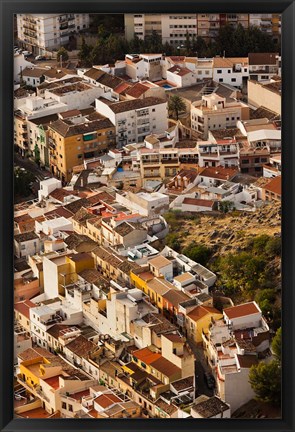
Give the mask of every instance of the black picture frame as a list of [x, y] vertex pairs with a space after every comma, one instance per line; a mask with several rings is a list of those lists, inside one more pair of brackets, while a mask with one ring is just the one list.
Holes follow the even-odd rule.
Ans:
[[[227, 0], [226, 2], [189, 0], [182, 2], [178, 0], [141, 1], [131, 0], [122, 1], [114, 0], [90, 0], [83, 2], [76, 0], [57, 1], [53, 0], [26, 1], [1, 0], [1, 62], [0, 66], [1, 102], [0, 189], [1, 208], [0, 217], [0, 241], [1, 245], [0, 268], [1, 283], [0, 288], [0, 345], [0, 427], [1, 431], [73, 431], [80, 430], [84, 432], [93, 430], [106, 431], [118, 431], [139, 430], [156, 432], [164, 429], [172, 431], [177, 430], [188, 431], [193, 429], [216, 431], [228, 430], [261, 431], [294, 431], [294, 348], [294, 288], [294, 261], [295, 181], [295, 127], [293, 121], [295, 114], [295, 6], [294, 1], [256, 0]], [[283, 357], [282, 392], [282, 419], [274, 420], [253, 420], [215, 419], [211, 420], [179, 419], [120, 420], [64, 419], [13, 419], [13, 193], [13, 17], [16, 13], [60, 13], [65, 12], [84, 13], [95, 12], [99, 13], [196, 12], [282, 13], [282, 143], [283, 147], [282, 156], [283, 160], [282, 239], [283, 248], [282, 257], [282, 301]]]

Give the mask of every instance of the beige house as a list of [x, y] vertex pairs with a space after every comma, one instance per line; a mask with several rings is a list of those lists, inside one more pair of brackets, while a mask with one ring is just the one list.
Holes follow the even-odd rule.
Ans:
[[269, 81], [264, 81], [260, 82], [255, 80], [248, 80], [248, 103], [256, 107], [264, 107], [273, 112], [281, 116], [281, 80], [270, 79]]
[[193, 103], [191, 107], [191, 125], [192, 129], [201, 134], [204, 140], [208, 138], [208, 131], [227, 128], [236, 126], [237, 121], [249, 119], [249, 107], [242, 102], [237, 101], [227, 102], [226, 98], [214, 93], [203, 96], [201, 100]]

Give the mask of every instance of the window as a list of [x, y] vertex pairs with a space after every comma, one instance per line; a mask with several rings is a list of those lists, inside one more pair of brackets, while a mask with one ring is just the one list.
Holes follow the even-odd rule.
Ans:
[[242, 164], [249, 164], [249, 160], [247, 159], [243, 160], [242, 159]]
[[255, 163], [259, 163], [259, 158], [255, 158]]
[[228, 70], [228, 73], [231, 73], [231, 70]]
[[222, 72], [222, 70], [217, 70], [217, 74], [221, 74]]
[[73, 406], [69, 404], [68, 408], [69, 406], [69, 411], [72, 412], [73, 412]]
[[231, 80], [232, 82], [236, 82], [236, 78], [232, 78]]
[[221, 78], [220, 77], [219, 82], [223, 82], [223, 79]]
[[64, 402], [62, 402], [62, 409], [66, 409], [66, 403]]

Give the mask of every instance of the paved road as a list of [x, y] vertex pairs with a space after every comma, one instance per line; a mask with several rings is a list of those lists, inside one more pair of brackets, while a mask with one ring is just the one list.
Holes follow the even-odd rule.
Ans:
[[204, 394], [208, 396], [212, 396], [215, 392], [211, 389], [209, 389], [205, 381], [204, 377], [204, 373], [207, 372], [211, 372], [209, 366], [208, 366], [204, 356], [202, 347], [201, 346], [197, 346], [194, 342], [189, 339], [188, 338], [188, 342], [196, 358], [195, 365], [195, 375], [196, 393], [196, 397], [199, 395]]
[[14, 163], [19, 166], [26, 169], [26, 170], [30, 172], [34, 175], [38, 181], [42, 181], [46, 177], [52, 177], [51, 173], [47, 170], [44, 170], [38, 167], [35, 163], [30, 160], [26, 158], [22, 158], [19, 154], [15, 153], [14, 156]]

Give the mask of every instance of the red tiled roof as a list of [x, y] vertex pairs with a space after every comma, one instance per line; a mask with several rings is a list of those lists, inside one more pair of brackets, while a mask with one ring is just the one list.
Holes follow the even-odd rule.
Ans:
[[207, 207], [212, 208], [214, 204], [214, 201], [210, 200], [199, 199], [191, 198], [186, 198], [183, 200], [183, 204], [193, 205], [196, 206]]
[[218, 310], [212, 307], [200, 305], [201, 306], [196, 306], [187, 316], [193, 320], [193, 321], [197, 321], [205, 316], [209, 314], [221, 314]]
[[224, 167], [219, 166], [217, 167], [207, 167], [200, 171], [200, 175], [202, 176], [219, 179], [225, 180], [229, 180], [235, 175], [239, 172], [238, 171], [237, 169], [228, 168], [224, 168]]
[[66, 190], [62, 188], [57, 188], [49, 194], [50, 196], [58, 201], [63, 202], [65, 197], [66, 197], [73, 194], [73, 193]]
[[177, 74], [179, 76], [184, 76], [190, 73], [192, 71], [185, 67], [181, 67], [177, 65], [176, 65], [172, 67], [166, 72], [169, 72]]
[[59, 114], [62, 119], [69, 118], [75, 116], [79, 116], [81, 113], [82, 112], [77, 109], [72, 109], [74, 110], [70, 110], [68, 111], [62, 112]]
[[150, 88], [146, 86], [145, 85], [140, 83], [137, 83], [134, 85], [124, 93], [127, 93], [125, 94], [131, 96], [135, 98], [137, 98], [141, 96], [143, 94]]
[[132, 86], [128, 83], [124, 83], [124, 82], [118, 85], [118, 86], [114, 88], [114, 92], [119, 93], [117, 94], [121, 94], [123, 93]]
[[144, 349], [136, 350], [132, 353], [138, 360], [139, 360], [143, 362], [148, 365], [160, 358], [161, 358], [161, 354], [155, 353], [151, 351], [151, 350], [147, 348], [142, 348]]
[[16, 311], [23, 315], [28, 319], [30, 318], [30, 308], [37, 306], [32, 302], [29, 300], [24, 300], [26, 301], [19, 302], [14, 304], [14, 307], [15, 311]]
[[115, 395], [111, 393], [109, 394], [104, 394], [100, 396], [99, 396], [93, 401], [95, 402], [103, 408], [107, 408], [115, 403], [118, 403], [123, 401], [120, 399]]
[[184, 340], [177, 334], [167, 334], [169, 335], [164, 335], [165, 339], [166, 338], [172, 342], [179, 343], [184, 343]]
[[72, 217], [73, 214], [69, 211], [63, 207], [59, 207], [55, 209], [44, 214], [45, 217], [51, 216], [53, 215], [57, 217], [64, 217], [68, 219], [68, 218]]
[[47, 384], [55, 390], [59, 389], [60, 385], [59, 384], [59, 375], [57, 376], [51, 377], [44, 380]]
[[165, 357], [160, 356], [160, 358], [152, 362], [151, 366], [157, 370], [161, 373], [168, 377], [172, 376], [177, 373], [181, 372], [181, 369], [175, 365], [171, 362], [164, 358]]
[[281, 188], [282, 190], [281, 181], [281, 176], [276, 176], [278, 177], [275, 177], [268, 183], [264, 186], [264, 189], [271, 192], [275, 193], [277, 195], [281, 196]]
[[256, 302], [251, 302], [243, 304], [227, 308], [224, 309], [224, 312], [229, 319], [237, 318], [242, 317], [253, 314], [259, 313], [260, 311], [255, 303]]

